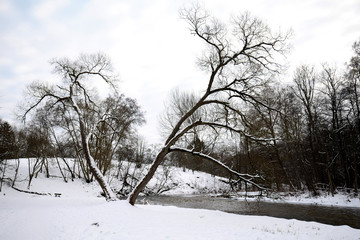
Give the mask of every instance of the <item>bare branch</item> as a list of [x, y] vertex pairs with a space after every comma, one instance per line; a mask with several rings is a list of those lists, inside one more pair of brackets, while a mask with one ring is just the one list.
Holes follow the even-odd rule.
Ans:
[[251, 180], [255, 178], [260, 178], [260, 176], [258, 175], [242, 174], [237, 172], [230, 168], [220, 161], [208, 155], [204, 154], [200, 152], [195, 152], [191, 150], [183, 148], [177, 147], [171, 147], [170, 150], [170, 152], [180, 152], [190, 154], [196, 156], [198, 156], [204, 159], [209, 160], [215, 163], [228, 171], [233, 174], [237, 176], [242, 180], [245, 182], [250, 184], [256, 187], [260, 190], [269, 190], [266, 188], [261, 186], [253, 181]]
[[[241, 134], [255, 141], [272, 141], [275, 139], [267, 139], [257, 138], [238, 128], [237, 118], [230, 119], [229, 113], [246, 120], [243, 113], [231, 104], [237, 99], [246, 104], [250, 103], [272, 108], [257, 98], [258, 90], [264, 87], [272, 74], [277, 74], [280, 70], [281, 65], [276, 57], [286, 52], [287, 48], [286, 40], [290, 36], [277, 33], [272, 33], [269, 27], [260, 20], [247, 13], [241, 15], [232, 21], [233, 32], [229, 31], [226, 26], [220, 20], [213, 18], [199, 5], [194, 5], [189, 8], [180, 10], [180, 16], [190, 25], [190, 33], [199, 38], [206, 45], [206, 52], [199, 60], [200, 67], [209, 72], [208, 82], [202, 96], [188, 108], [175, 118], [171, 125], [172, 129], [166, 140], [163, 148], [156, 158], [148, 173], [134, 189], [129, 198], [130, 203], [134, 204], [138, 195], [153, 175], [156, 169], [170, 150], [180, 139], [191, 131], [195, 134], [197, 127], [202, 126], [209, 127], [213, 129], [224, 129]], [[197, 117], [196, 113], [212, 105], [218, 105], [223, 106], [225, 113], [225, 120], [216, 116], [217, 113], [211, 112], [217, 121], [208, 121], [208, 115]], [[167, 120], [173, 119], [172, 115], [168, 115]], [[228, 98], [224, 99], [225, 94]], [[206, 120], [202, 121], [203, 116]]]

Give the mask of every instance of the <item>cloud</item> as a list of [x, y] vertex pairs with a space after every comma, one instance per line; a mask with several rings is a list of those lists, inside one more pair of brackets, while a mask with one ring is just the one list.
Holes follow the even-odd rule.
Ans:
[[35, 18], [44, 20], [45, 19], [51, 17], [60, 9], [66, 6], [69, 2], [69, 0], [43, 0], [43, 1], [33, 7], [32, 12], [32, 14]]
[[11, 2], [12, 1], [6, 0], [1, 0], [0, 3], [0, 16], [8, 16], [6, 17], [13, 15], [15, 12], [15, 10]]

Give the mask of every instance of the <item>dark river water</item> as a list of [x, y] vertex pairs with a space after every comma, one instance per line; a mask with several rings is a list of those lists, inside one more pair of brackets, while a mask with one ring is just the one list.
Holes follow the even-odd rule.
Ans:
[[185, 195], [167, 196], [160, 195], [158, 196], [149, 196], [139, 198], [139, 204], [145, 200], [148, 204], [159, 205], [176, 206], [186, 208], [209, 209], [244, 215], [250, 215], [267, 216], [308, 221], [313, 221], [333, 225], [347, 225], [354, 228], [360, 229], [360, 208], [342, 207], [333, 207], [303, 204], [274, 203], [259, 201], [248, 201], [223, 198], [199, 195]]

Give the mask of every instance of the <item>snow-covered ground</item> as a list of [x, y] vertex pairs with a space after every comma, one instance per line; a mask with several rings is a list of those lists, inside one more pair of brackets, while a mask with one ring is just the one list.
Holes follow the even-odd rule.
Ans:
[[316, 223], [267, 217], [243, 216], [216, 211], [187, 209], [172, 207], [167, 207], [143, 205], [132, 207], [126, 201], [106, 202], [100, 198], [56, 198], [47, 196], [45, 197], [0, 198], [0, 239], [38, 239], [132, 239], [250, 239], [359, 239], [360, 231], [346, 226], [333, 226]]
[[[250, 201], [256, 201], [261, 200], [261, 201], [285, 203], [300, 204], [310, 204], [328, 206], [332, 206], [355, 207], [360, 208], [360, 197], [355, 197], [349, 194], [339, 193], [332, 196], [326, 192], [319, 192], [319, 195], [315, 197], [308, 192], [300, 193], [292, 193], [291, 195], [287, 193], [273, 193], [265, 194], [261, 197], [258, 198], [259, 192], [247, 192], [249, 193], [236, 194], [230, 193], [231, 198], [234, 199]], [[173, 168], [172, 181], [176, 182], [177, 187], [166, 192], [167, 195], [178, 194], [210, 194], [214, 193], [218, 195], [227, 195], [227, 191], [230, 191], [229, 185], [221, 181], [222, 178], [212, 176], [209, 174], [203, 172], [187, 170], [183, 171], [179, 168]]]
[[341, 193], [336, 194], [333, 196], [326, 192], [320, 192], [320, 195], [315, 197], [310, 195], [309, 193], [305, 193], [295, 194], [293, 196], [287, 195], [276, 199], [270, 198], [264, 198], [263, 201], [279, 202], [283, 202], [295, 204], [310, 204], [328, 206], [351, 207], [360, 208], [360, 198], [352, 196], [352, 195]]
[[[319, 192], [318, 196], [314, 197], [308, 192], [287, 194], [289, 193], [273, 193], [265, 194], [261, 197], [258, 197], [259, 193], [257, 192], [247, 192], [249, 193], [237, 194], [230, 193], [233, 199], [250, 201], [254, 200], [255, 201], [261, 200], [261, 201], [285, 203], [300, 204], [310, 204], [328, 206], [332, 206], [355, 207], [360, 208], [360, 197], [355, 197], [350, 194], [339, 193], [332, 196], [326, 192]], [[176, 187], [163, 193], [167, 195], [186, 194], [208, 194], [227, 195], [227, 193], [230, 189], [229, 185], [220, 180], [228, 180], [223, 178], [213, 176], [204, 172], [188, 170], [187, 168], [184, 172], [181, 168], [173, 167], [171, 181], [176, 182]]]
[[[59, 177], [45, 178], [44, 174], [39, 174], [38, 178], [34, 179], [30, 190], [49, 194], [43, 196], [19, 192], [4, 184], [0, 197], [0, 239], [100, 239], [360, 239], [360, 229], [354, 229], [347, 226], [333, 226], [318, 223], [259, 216], [243, 216], [216, 211], [145, 205], [130, 206], [126, 201], [107, 202], [99, 195], [100, 189], [95, 182], [89, 184], [77, 179], [73, 182], [66, 183]], [[173, 189], [171, 193], [194, 193], [197, 185], [200, 189], [209, 188], [215, 185], [218, 180], [204, 173], [178, 170], [173, 177], [178, 180], [178, 189]], [[26, 190], [26, 179], [21, 177], [25, 176], [27, 172], [19, 173], [19, 181], [16, 186], [21, 189]], [[61, 197], [55, 197], [55, 193], [61, 193]], [[307, 198], [302, 198], [303, 203]], [[325, 197], [322, 201], [326, 201]]]
[[235, 193], [229, 196], [233, 199], [236, 199], [242, 201], [260, 201], [278, 203], [287, 203], [294, 204], [311, 205], [328, 206], [339, 207], [343, 207], [360, 208], [360, 196], [354, 196], [354, 194], [337, 193], [332, 196], [327, 192], [322, 192], [320, 191], [318, 196], [314, 196], [307, 192], [288, 193], [284, 192], [277, 192], [265, 194], [258, 196], [260, 194], [257, 192], [239, 193]]

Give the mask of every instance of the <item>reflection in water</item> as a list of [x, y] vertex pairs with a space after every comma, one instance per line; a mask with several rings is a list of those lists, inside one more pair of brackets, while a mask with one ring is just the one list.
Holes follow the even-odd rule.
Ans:
[[332, 207], [312, 205], [279, 203], [274, 203], [258, 201], [247, 201], [196, 195], [196, 196], [191, 195], [163, 196], [154, 196], [140, 197], [139, 202], [147, 201], [149, 204], [162, 205], [168, 205], [189, 208], [206, 209], [217, 210], [244, 215], [250, 215], [267, 216], [308, 221], [313, 221], [333, 225], [347, 225], [351, 227], [360, 229], [360, 208], [340, 207]]

